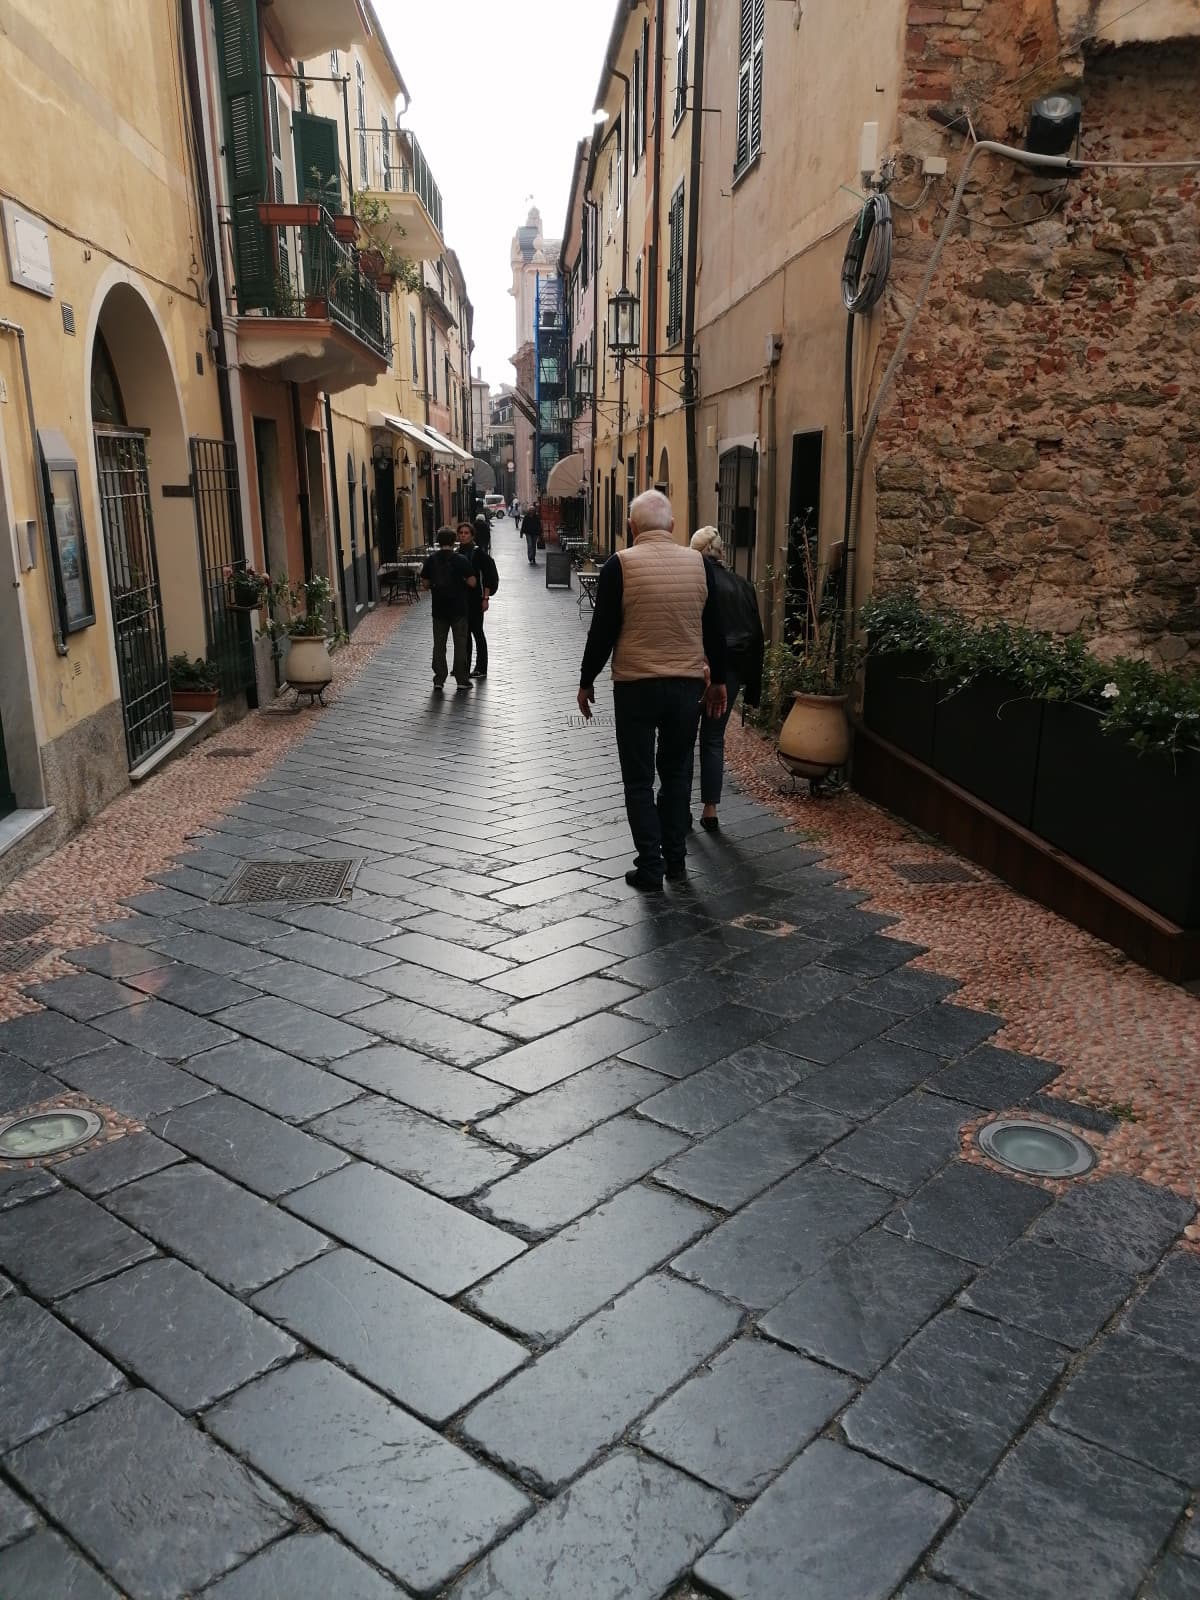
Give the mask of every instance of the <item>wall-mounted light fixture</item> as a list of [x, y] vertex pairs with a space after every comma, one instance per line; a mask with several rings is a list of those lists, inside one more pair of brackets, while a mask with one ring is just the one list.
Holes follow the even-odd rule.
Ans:
[[640, 300], [624, 285], [608, 300], [608, 348], [618, 358], [637, 354], [640, 346]]
[[1063, 94], [1054, 94], [1035, 101], [1030, 110], [1030, 120], [1025, 142], [1026, 151], [1036, 154], [1058, 156], [1067, 154], [1076, 143], [1081, 125], [1082, 107], [1079, 97]]

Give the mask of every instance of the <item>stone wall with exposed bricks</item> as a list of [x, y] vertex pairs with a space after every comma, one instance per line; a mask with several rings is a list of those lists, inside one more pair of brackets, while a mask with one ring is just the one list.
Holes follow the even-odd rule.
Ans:
[[[1145, 651], [1166, 662], [1200, 661], [1200, 172], [1092, 172], [1066, 183], [984, 156], [976, 161], [959, 232], [951, 239], [880, 427], [876, 457], [876, 587], [907, 585], [974, 615], [999, 616], [1060, 632], [1084, 628], [1101, 654]], [[912, 204], [920, 197], [922, 156], [945, 153], [951, 169], [914, 211], [897, 211], [897, 248], [877, 378], [909, 309], [946, 211], [969, 135], [945, 131], [945, 118], [966, 110], [979, 137], [1022, 144], [1029, 102], [1038, 94], [1069, 87], [1083, 97], [1083, 158], [1151, 161], [1200, 153], [1200, 39], [1095, 51], [1059, 37], [1053, 0], [965, 0], [909, 7], [907, 83], [900, 132], [902, 158], [893, 195]]]

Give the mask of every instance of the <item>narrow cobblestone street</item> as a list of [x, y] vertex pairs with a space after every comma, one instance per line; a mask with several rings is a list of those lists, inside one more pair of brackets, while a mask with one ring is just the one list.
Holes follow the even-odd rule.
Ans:
[[[1182, 1194], [1123, 1175], [1044, 1186], [961, 1154], [988, 1116], [1044, 1100], [1065, 1067], [995, 1046], [1003, 1017], [955, 1003], [955, 990], [787, 821], [747, 795], [727, 794], [720, 835], [693, 835], [689, 882], [643, 897], [623, 882], [630, 858], [605, 677], [590, 727], [573, 706], [587, 615], [528, 566], [511, 521], [494, 531], [502, 587], [488, 617], [493, 674], [467, 694], [430, 694], [428, 601], [406, 618], [333, 707], [100, 942], [68, 957], [77, 972], [36, 986], [38, 1010], [0, 1024], [0, 1111], [65, 1100], [105, 1119], [93, 1145], [54, 1165], [0, 1164], [0, 1600], [372, 1600], [403, 1594], [471, 1600], [659, 1600], [702, 1592], [742, 1600], [1194, 1600], [1200, 1593], [1199, 1258], [1179, 1245], [1197, 1210]], [[361, 862], [339, 903], [213, 903], [243, 861]], [[1058, 1100], [1055, 1115], [1089, 1129], [1089, 1109]]]

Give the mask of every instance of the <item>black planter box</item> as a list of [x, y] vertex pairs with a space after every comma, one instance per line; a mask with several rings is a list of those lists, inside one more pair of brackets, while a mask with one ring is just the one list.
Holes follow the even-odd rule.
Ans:
[[932, 764], [935, 714], [943, 685], [922, 680], [921, 674], [928, 670], [930, 659], [926, 653], [913, 651], [869, 656], [866, 665], [863, 718], [865, 725], [881, 738], [927, 765]]
[[1080, 705], [1048, 703], [1046, 707], [1035, 803], [1034, 830], [1049, 842], [1183, 929], [1200, 929], [1200, 758], [1185, 751], [1173, 762], [1160, 755], [1141, 755], [1123, 740], [1102, 734], [1097, 714]]
[[981, 677], [937, 704], [932, 766], [943, 776], [1023, 826], [1031, 827], [1044, 702], [1022, 697], [1019, 687], [999, 677]]

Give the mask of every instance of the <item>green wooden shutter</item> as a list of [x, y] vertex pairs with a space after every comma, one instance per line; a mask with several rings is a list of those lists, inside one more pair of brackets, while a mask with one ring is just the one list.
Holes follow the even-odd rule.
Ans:
[[318, 200], [333, 214], [339, 213], [342, 208], [338, 127], [336, 120], [293, 111], [292, 119], [297, 181], [297, 193], [309, 200]]
[[238, 308], [242, 312], [271, 304], [273, 265], [268, 233], [258, 220], [257, 203], [267, 197], [267, 161], [257, 0], [215, 0], [218, 59], [225, 128], [225, 156], [231, 207]]

